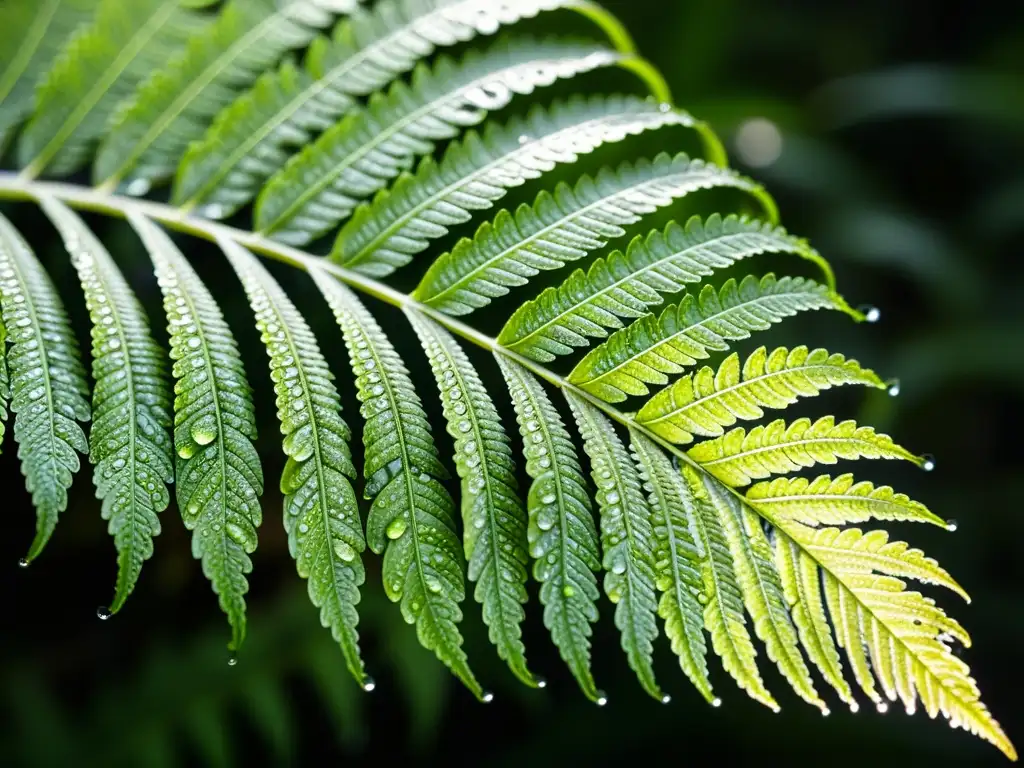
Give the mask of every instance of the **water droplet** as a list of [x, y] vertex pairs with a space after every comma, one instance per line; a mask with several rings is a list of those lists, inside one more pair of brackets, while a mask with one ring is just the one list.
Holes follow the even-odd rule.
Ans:
[[893, 379], [886, 383], [888, 394], [893, 397], [899, 396], [901, 390], [900, 379]]
[[950, 532], [955, 532], [958, 528], [958, 523], [956, 519], [952, 519], [947, 520], [946, 525], [946, 530]]
[[484, 703], [488, 703], [492, 702], [494, 698], [494, 694], [489, 691], [483, 694], [481, 698]]
[[930, 472], [934, 470], [936, 466], [936, 462], [934, 457], [929, 454], [925, 454], [920, 458], [922, 458], [921, 469], [927, 472]]
[[671, 696], [666, 694], [661, 697], [661, 703], [666, 705], [670, 703], [671, 701]]
[[671, 105], [667, 103], [661, 103], [659, 106], [659, 110], [663, 113], [667, 113], [671, 111]]
[[821, 709], [821, 713], [822, 717], [827, 717], [831, 714], [830, 710], [826, 707]]
[[711, 702], [711, 706], [717, 708], [721, 707], [722, 703], [722, 701], [719, 697], [715, 697]]
[[375, 689], [376, 685], [375, 680], [370, 676], [365, 677], [363, 682], [362, 687], [365, 692], [371, 692]]
[[112, 616], [112, 612], [110, 610], [107, 606], [99, 606], [96, 610], [96, 614], [97, 618], [104, 621], [108, 619]]
[[147, 179], [141, 178], [136, 178], [129, 183], [125, 188], [125, 192], [128, 196], [137, 197], [145, 195], [150, 190], [150, 183]]
[[541, 498], [541, 502], [545, 504], [553, 504], [556, 500], [556, 495], [550, 493], [545, 495]]
[[859, 704], [855, 700], [849, 704], [850, 712], [855, 714], [859, 712], [860, 708]]
[[227, 662], [229, 666], [233, 666], [237, 665], [238, 661], [237, 656], [234, 652], [230, 652], [228, 656]]
[[576, 593], [574, 588], [570, 585], [564, 586], [562, 591], [564, 596], [569, 598], [573, 597]]
[[880, 320], [881, 314], [880, 310], [876, 307], [871, 305], [864, 305], [858, 308], [858, 310], [864, 317], [866, 322], [871, 323], [876, 323]]
[[518, 140], [520, 145], [524, 145], [530, 141], [530, 137], [528, 135], [524, 134], [520, 135]]
[[334, 550], [336, 555], [344, 562], [351, 562], [355, 560], [357, 553], [355, 549], [345, 542], [339, 540], [334, 543]]
[[406, 530], [407, 524], [403, 518], [399, 517], [394, 519], [386, 528], [386, 534], [389, 539], [396, 540], [402, 536]]
[[598, 691], [598, 696], [595, 703], [600, 707], [603, 707], [607, 705], [608, 701], [607, 695], [602, 691]]
[[29, 560], [25, 558], [21, 558], [18, 562], [18, 567], [22, 569], [28, 568], [30, 564]]
[[697, 600], [700, 605], [706, 605], [708, 602], [708, 596], [703, 592], [699, 592], [696, 596]]
[[542, 689], [546, 688], [548, 684], [546, 679], [542, 677], [535, 677], [535, 680], [537, 688]]

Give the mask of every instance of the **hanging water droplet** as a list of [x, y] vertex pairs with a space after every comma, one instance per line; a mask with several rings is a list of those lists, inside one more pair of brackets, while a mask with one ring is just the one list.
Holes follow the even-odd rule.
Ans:
[[363, 682], [362, 687], [365, 692], [371, 692], [375, 689], [376, 685], [375, 680], [370, 676], [365, 677]]
[[21, 558], [18, 562], [18, 567], [22, 569], [28, 568], [30, 564], [29, 560], [25, 558]]
[[958, 523], [956, 519], [952, 519], [947, 520], [946, 525], [946, 530], [950, 532], [955, 532], [958, 528]]
[[934, 470], [936, 466], [936, 462], [934, 457], [929, 454], [925, 454], [920, 458], [922, 458], [921, 469], [927, 472], [930, 472]]
[[489, 691], [482, 694], [481, 698], [484, 703], [488, 703], [492, 702], [494, 698], [494, 694]]
[[237, 656], [235, 652], [230, 652], [228, 656], [227, 662], [229, 666], [233, 666], [237, 665], [238, 661]]
[[537, 688], [542, 689], [546, 688], [548, 683], [546, 679], [542, 677], [535, 677], [535, 680]]
[[718, 697], [714, 697], [711, 702], [711, 706], [717, 708], [721, 707], [722, 703], [722, 699]]
[[666, 705], [670, 703], [671, 701], [671, 696], [667, 694], [666, 694], [661, 697], [661, 703]]
[[598, 691], [598, 696], [595, 702], [599, 707], [603, 707], [607, 705], [608, 701], [607, 695], [602, 691]]
[[876, 709], [879, 713], [884, 714], [888, 711], [888, 704], [885, 702], [880, 702], [876, 705]]
[[112, 616], [112, 613], [108, 607], [100, 605], [96, 610], [96, 614], [97, 618], [104, 621], [108, 619]]
[[821, 713], [822, 717], [827, 717], [831, 714], [830, 710], [826, 707], [821, 709]]
[[864, 317], [865, 321], [869, 323], [876, 323], [880, 320], [881, 314], [880, 310], [876, 307], [871, 305], [863, 305], [857, 309]]
[[899, 396], [901, 390], [900, 379], [893, 379], [886, 383], [888, 394], [893, 397]]
[[859, 712], [860, 708], [859, 704], [855, 700], [849, 704], [850, 712], [855, 714]]
[[399, 517], [387, 525], [386, 534], [389, 539], [396, 540], [402, 536], [406, 530], [407, 524], [403, 518]]

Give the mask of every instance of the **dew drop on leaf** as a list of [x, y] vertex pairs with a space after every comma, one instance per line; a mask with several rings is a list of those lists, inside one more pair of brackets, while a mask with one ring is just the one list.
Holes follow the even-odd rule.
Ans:
[[230, 652], [228, 656], [227, 662], [229, 666], [236, 666], [238, 662], [237, 656], [234, 652]]
[[365, 692], [371, 692], [375, 689], [376, 685], [375, 680], [371, 677], [368, 676], [363, 679], [362, 687]]
[[407, 524], [404, 518], [398, 517], [388, 524], [386, 530], [386, 534], [389, 539], [396, 540], [402, 536], [406, 530]]
[[104, 621], [108, 619], [112, 616], [110, 609], [106, 606], [99, 606], [96, 610], [96, 615], [99, 619]]
[[18, 562], [18, 567], [22, 569], [28, 568], [30, 564], [29, 560], [25, 558], [21, 558]]

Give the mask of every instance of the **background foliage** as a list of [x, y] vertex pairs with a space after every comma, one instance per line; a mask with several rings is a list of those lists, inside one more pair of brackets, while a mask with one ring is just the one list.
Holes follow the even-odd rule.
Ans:
[[[767, 183], [778, 199], [787, 228], [806, 236], [834, 262], [844, 295], [882, 308], [881, 324], [865, 327], [818, 315], [790, 321], [772, 341], [824, 343], [902, 380], [899, 399], [872, 392], [843, 412], [937, 458], [938, 470], [927, 476], [905, 467], [879, 467], [880, 478], [961, 523], [955, 535], [919, 528], [913, 543], [941, 561], [973, 595], [973, 605], [960, 611], [979, 649], [970, 659], [989, 706], [1004, 719], [1010, 739], [1021, 739], [1009, 676], [1024, 637], [1020, 590], [1024, 569], [1015, 551], [1024, 527], [1013, 492], [1022, 452], [1000, 431], [1024, 399], [1024, 267], [1019, 259], [1024, 233], [1024, 6], [1007, 12], [993, 2], [840, 2], [732, 0], [606, 0], [673, 86], [677, 103], [707, 120], [728, 140], [735, 164]], [[33, 515], [22, 491], [3, 495], [5, 534], [0, 542], [0, 593], [7, 597], [0, 625], [0, 758], [13, 765], [242, 764], [256, 759], [304, 764], [316, 755], [359, 763], [409, 756], [458, 764], [611, 763], [640, 756], [761, 762], [827, 757], [832, 764], [904, 764], [911, 759], [949, 764], [1002, 764], [991, 747], [917, 716], [836, 713], [826, 721], [776, 684], [788, 724], [780, 735], [778, 717], [727, 687], [722, 709], [708, 708], [661, 650], [672, 707], [660, 707], [637, 687], [619, 652], [615, 627], [607, 618], [596, 627], [595, 671], [610, 699], [600, 710], [579, 695], [538, 620], [525, 625], [532, 666], [552, 679], [544, 692], [521, 687], [488, 648], [484, 626], [466, 621], [467, 647], [497, 698], [482, 707], [424, 652], [370, 577], [364, 591], [363, 645], [379, 686], [371, 696], [358, 691], [295, 577], [281, 526], [264, 525], [252, 583], [250, 638], [237, 666], [228, 667], [221, 618], [189, 553], [188, 536], [172, 514], [132, 603], [110, 624], [95, 620], [95, 606], [107, 599], [115, 563], [90, 483], [75, 483], [68, 512], [43, 561], [22, 573], [15, 565], [32, 533]], [[759, 115], [781, 129], [782, 153], [767, 166], [746, 166], [742, 141]], [[280, 473], [272, 398], [264, 396], [257, 416], [268, 477]], [[34, 244], [67, 297], [75, 278], [55, 239]], [[141, 253], [133, 283], [148, 306], [160, 305]], [[224, 259], [203, 260], [198, 247], [195, 260], [210, 285], [229, 277]], [[256, 332], [237, 322], [236, 333], [248, 361], [263, 357]], [[246, 317], [244, 294], [238, 289], [221, 296], [227, 316]], [[95, 220], [110, 245], [131, 237], [119, 224]], [[70, 301], [73, 324], [84, 342], [87, 325], [84, 305]], [[276, 520], [281, 498], [271, 486], [263, 504], [268, 521]], [[3, 488], [21, 488], [16, 463], [3, 464]], [[271, 382], [260, 365], [249, 366], [254, 387], [269, 392]], [[415, 348], [414, 381], [429, 382], [428, 364]], [[318, 331], [331, 328], [327, 310], [313, 319]], [[346, 409], [355, 407], [352, 387], [343, 390]], [[394, 331], [402, 318], [380, 313]], [[340, 368], [339, 347], [324, 346]]]

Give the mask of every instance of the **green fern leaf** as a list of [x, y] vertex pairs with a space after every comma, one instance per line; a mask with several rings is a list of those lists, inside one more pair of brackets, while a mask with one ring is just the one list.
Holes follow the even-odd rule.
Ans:
[[470, 221], [474, 212], [489, 209], [511, 189], [552, 170], [558, 163], [572, 163], [603, 145], [667, 125], [695, 125], [693, 117], [649, 99], [599, 96], [560, 102], [547, 109], [536, 105], [525, 119], [515, 117], [504, 127], [489, 125], [482, 135], [470, 130], [462, 141], [452, 142], [440, 164], [429, 156], [423, 159], [415, 174], [403, 173], [390, 190], [380, 192], [371, 204], [361, 205], [338, 235], [331, 257], [333, 261], [374, 277], [386, 276], [428, 248], [430, 241], [446, 235], [450, 227]]
[[717, 373], [708, 366], [679, 380], [670, 387], [654, 395], [637, 414], [637, 421], [663, 438], [677, 444], [692, 442], [695, 435], [718, 437], [738, 419], [754, 420], [764, 417], [763, 408], [784, 408], [796, 402], [799, 397], [810, 397], [832, 387], [855, 383], [882, 389], [886, 386], [873, 371], [861, 368], [857, 362], [821, 349], [810, 351], [803, 346], [790, 349], [778, 347], [769, 354], [764, 346], [752, 353], [741, 369], [738, 355], [734, 353], [723, 362]]
[[2, 315], [0, 311], [0, 453], [2, 453], [3, 442], [6, 421], [8, 414], [7, 409], [7, 405], [10, 398], [10, 384], [6, 356], [7, 351], [6, 344], [6, 329], [3, 322]]
[[105, 248], [75, 213], [53, 198], [42, 198], [41, 205], [62, 236], [83, 287], [92, 325], [93, 420], [89, 438], [97, 496], [103, 501], [101, 511], [118, 552], [118, 573], [115, 595], [108, 611], [117, 613], [133, 590], [143, 565], [154, 552], [153, 538], [162, 531], [158, 516], [171, 502], [166, 485], [174, 481], [173, 446], [170, 432], [172, 399], [164, 352], [152, 338], [145, 312]]
[[842, 701], [848, 704], [853, 712], [858, 711], [859, 707], [842, 672], [842, 665], [828, 621], [820, 589], [819, 574], [816, 561], [798, 546], [786, 534], [776, 531], [775, 551], [777, 568], [781, 577], [785, 595], [803, 647], [826, 681], [835, 689]]
[[[953, 654], [950, 643], [955, 639], [969, 646], [971, 640], [961, 626], [936, 606], [934, 600], [907, 590], [903, 577], [941, 584], [964, 593], [933, 560], [899, 542], [889, 542], [883, 531], [864, 534], [857, 529], [813, 529], [791, 523], [782, 529], [819, 563], [826, 599], [840, 645], [846, 649], [859, 683], [882, 712], [888, 708], [875, 689], [870, 673], [871, 668], [888, 700], [901, 700], [909, 714], [914, 712], [918, 698], [932, 718], [941, 713], [955, 725], [989, 741], [1014, 760], [1017, 751], [981, 700], [968, 666]], [[870, 669], [864, 651], [865, 646], [870, 654]]]
[[18, 453], [37, 516], [36, 535], [23, 562], [30, 562], [40, 554], [53, 532], [59, 515], [67, 508], [67, 490], [80, 466], [79, 453], [89, 453], [85, 433], [76, 421], [89, 421], [88, 386], [77, 345], [63, 306], [52, 282], [25, 241], [7, 219], [0, 215], [0, 318], [7, 330], [7, 350], [15, 440], [19, 445]]
[[413, 73], [411, 85], [397, 80], [386, 94], [373, 94], [366, 109], [351, 114], [294, 157], [267, 184], [256, 202], [256, 228], [281, 242], [300, 246], [323, 234], [352, 214], [359, 202], [384, 187], [402, 171], [412, 166], [416, 157], [432, 152], [437, 141], [456, 137], [462, 129], [482, 122], [488, 113], [505, 107], [516, 95], [526, 95], [557, 80], [625, 61], [623, 56], [597, 43], [577, 43], [558, 40], [501, 40], [483, 54], [471, 53], [460, 64], [445, 56], [430, 68], [421, 64]]
[[29, 166], [27, 173], [34, 176], [46, 171], [58, 175], [68, 174], [85, 165], [116, 114], [130, 101], [137, 87], [184, 46], [188, 37], [207, 26], [206, 17], [182, 8], [182, 0], [135, 0], [128, 4], [121, 0], [101, 0], [93, 23], [72, 38], [39, 88], [35, 113], [21, 135], [18, 147], [19, 164]]
[[660, 316], [646, 315], [626, 328], [616, 332], [604, 343], [587, 353], [567, 377], [572, 384], [607, 402], [622, 402], [629, 395], [649, 395], [648, 384], [664, 385], [669, 382], [669, 374], [681, 373], [686, 367], [708, 357], [711, 351], [728, 351], [728, 341], [741, 340], [801, 311], [824, 309], [845, 309], [845, 303], [825, 287], [806, 279], [785, 277], [777, 280], [771, 273], [760, 279], [748, 275], [739, 285], [730, 278], [719, 291], [707, 284], [699, 294], [687, 294], [679, 304], [668, 306]]
[[367, 12], [359, 8], [351, 18], [337, 25], [331, 38], [317, 37], [308, 48], [303, 69], [287, 61], [278, 72], [263, 74], [254, 87], [221, 112], [202, 140], [190, 146], [179, 168], [172, 201], [187, 208], [200, 206], [204, 216], [223, 219], [254, 198], [263, 182], [283, 166], [294, 148], [301, 148], [356, 106], [358, 97], [367, 96], [380, 89], [441, 47], [465, 42], [480, 34], [493, 34], [499, 27], [546, 10], [574, 6], [573, 0], [523, 0], [496, 9], [475, 0], [384, 0]]
[[17, 127], [35, 108], [37, 86], [54, 62], [67, 41], [78, 28], [88, 22], [94, 12], [97, 0], [41, 0], [35, 3], [23, 2], [7, 2], [0, 9], [0, 153], [4, 148]]
[[204, 574], [209, 579], [232, 628], [229, 650], [237, 652], [246, 635], [246, 576], [253, 567], [249, 556], [257, 547], [257, 530], [263, 518], [258, 498], [263, 492], [263, 472], [255, 449], [256, 429], [250, 390], [235, 341], [213, 297], [166, 233], [144, 216], [132, 211], [128, 217], [152, 258], [164, 298], [175, 383], [174, 420], [174, 445], [177, 453], [176, 472], [176, 498], [186, 528], [193, 532], [192, 545], [193, 556], [202, 560]]
[[285, 51], [306, 46], [314, 37], [317, 29], [328, 26], [334, 13], [350, 12], [355, 6], [355, 0], [231, 0], [206, 30], [192, 36], [185, 48], [173, 55], [165, 55], [130, 103], [121, 111], [98, 151], [93, 170], [94, 183], [112, 187], [127, 178], [127, 190], [133, 194], [148, 188], [150, 183], [171, 177], [190, 142], [201, 139], [211, 119], [234, 99], [238, 90], [252, 83], [264, 71], [275, 64]]
[[532, 206], [521, 205], [514, 215], [503, 209], [492, 223], [482, 224], [473, 239], [462, 239], [452, 251], [439, 257], [425, 274], [413, 297], [421, 302], [452, 315], [464, 315], [509, 292], [509, 288], [527, 284], [529, 278], [544, 270], [556, 270], [625, 234], [625, 227], [695, 190], [723, 186], [745, 189], [765, 201], [770, 201], [759, 186], [734, 172], [680, 155], [661, 154], [654, 160], [622, 164], [617, 171], [603, 169], [594, 180], [584, 175], [573, 189], [562, 182], [552, 194], [542, 191]]
[[525, 446], [526, 470], [532, 481], [527, 500], [530, 553], [535, 559], [533, 575], [541, 585], [540, 599], [544, 607], [544, 623], [584, 694], [602, 706], [606, 701], [605, 695], [596, 688], [590, 666], [590, 647], [591, 625], [599, 619], [596, 604], [599, 594], [594, 574], [601, 567], [598, 537], [592, 516], [590, 499], [575, 448], [561, 418], [537, 379], [519, 364], [496, 354], [497, 359], [509, 389]]
[[765, 426], [756, 426], [748, 432], [740, 426], [720, 437], [700, 443], [688, 451], [691, 457], [728, 485], [744, 486], [756, 479], [768, 478], [773, 474], [786, 474], [821, 463], [834, 464], [840, 459], [903, 459], [924, 466], [928, 460], [915, 455], [895, 444], [888, 435], [879, 434], [869, 427], [859, 427], [852, 419], [835, 424], [834, 416], [825, 416], [813, 422], [807, 418], [801, 418], [788, 425], [781, 418]]
[[455, 529], [454, 502], [440, 481], [449, 477], [437, 451], [425, 413], [403, 363], [372, 316], [350, 290], [318, 268], [312, 271], [315, 280], [328, 302], [344, 334], [366, 424], [363, 435], [365, 450], [365, 498], [373, 500], [367, 521], [367, 541], [373, 552], [384, 555], [382, 583], [390, 600], [400, 602], [404, 621], [416, 625], [419, 642], [432, 652], [480, 699], [486, 698], [467, 662], [458, 625], [463, 617], [459, 605], [465, 596], [462, 553]]
[[526, 616], [522, 606], [527, 602], [527, 524], [522, 502], [518, 496], [511, 447], [494, 404], [465, 354], [452, 337], [437, 324], [411, 309], [407, 313], [427, 354], [441, 395], [448, 431], [454, 441], [456, 467], [461, 480], [464, 547], [470, 581], [477, 582], [475, 597], [481, 603], [490, 638], [515, 675], [530, 686], [537, 686], [537, 681], [527, 667], [520, 626]]
[[725, 219], [713, 214], [705, 222], [694, 215], [684, 228], [672, 222], [663, 233], [655, 231], [646, 238], [635, 238], [625, 253], [617, 250], [607, 257], [595, 260], [586, 272], [578, 268], [560, 286], [547, 288], [536, 298], [520, 306], [502, 329], [499, 340], [504, 346], [541, 362], [549, 362], [559, 355], [570, 354], [574, 348], [589, 345], [588, 337], [606, 337], [606, 328], [622, 328], [621, 318], [637, 318], [647, 314], [647, 307], [663, 303], [663, 296], [684, 290], [688, 283], [695, 283], [740, 260], [764, 253], [792, 252], [810, 259], [819, 258], [805, 241], [788, 235], [785, 230], [754, 220], [732, 216]]
[[641, 434], [632, 432], [631, 445], [650, 503], [655, 544], [654, 563], [657, 589], [662, 593], [656, 609], [665, 623], [665, 632], [684, 672], [705, 699], [715, 703], [706, 662], [707, 645], [704, 636], [704, 610], [701, 606], [701, 597], [707, 602], [700, 553], [696, 542], [697, 512], [692, 495], [681, 476], [662, 451]]
[[357, 634], [359, 589], [366, 577], [360, 554], [367, 548], [352, 480], [356, 477], [349, 446], [351, 433], [341, 414], [341, 402], [326, 362], [307, 323], [279, 285], [250, 252], [230, 240], [218, 242], [243, 282], [268, 354], [287, 460], [280, 484], [284, 495], [283, 520], [289, 539], [289, 548], [300, 576], [308, 580], [309, 599], [320, 609], [321, 622], [340, 646], [349, 670], [360, 685], [370, 684], [360, 654]]
[[851, 474], [842, 474], [833, 479], [826, 474], [812, 480], [804, 478], [781, 478], [753, 485], [747, 492], [747, 498], [776, 518], [791, 520], [806, 525], [840, 525], [865, 522], [870, 520], [926, 522], [945, 527], [946, 523], [924, 506], [887, 486], [876, 487], [870, 482], [856, 482]]
[[621, 644], [629, 662], [645, 691], [657, 700], [667, 703], [668, 699], [657, 684], [653, 668], [653, 644], [658, 632], [655, 617], [659, 607], [655, 591], [655, 534], [652, 529], [651, 512], [643, 493], [642, 482], [629, 454], [606, 417], [582, 398], [566, 390], [566, 396], [584, 442], [584, 448], [591, 461], [591, 475], [597, 490], [604, 567], [606, 571], [604, 589], [610, 600], [616, 605], [615, 622], [621, 634]]
[[775, 566], [772, 549], [756, 514], [734, 497], [730, 491], [708, 475], [701, 478], [711, 507], [715, 511], [732, 555], [745, 605], [754, 622], [756, 634], [765, 644], [768, 655], [801, 698], [825, 711], [827, 707], [817, 694], [808, 669], [799, 648], [799, 640], [789, 614], [780, 575]]

